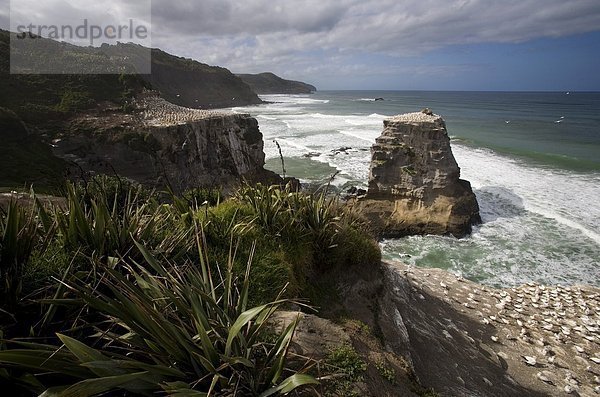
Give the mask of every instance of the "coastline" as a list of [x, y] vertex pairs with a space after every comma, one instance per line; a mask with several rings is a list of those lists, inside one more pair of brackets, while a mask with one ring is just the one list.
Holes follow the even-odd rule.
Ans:
[[[382, 130], [382, 120], [388, 115], [417, 110], [428, 106], [447, 121], [452, 148], [463, 178], [470, 181], [481, 207], [482, 225], [475, 227], [473, 236], [462, 240], [433, 236], [415, 237], [387, 243], [384, 248], [385, 257], [424, 267], [444, 267], [485, 284], [500, 286], [513, 286], [530, 281], [547, 284], [563, 284], [584, 283], [599, 286], [600, 246], [590, 234], [597, 230], [600, 207], [591, 205], [600, 193], [600, 174], [557, 168], [557, 164], [543, 166], [493, 150], [484, 145], [476, 147], [459, 143], [473, 135], [484, 140], [506, 138], [507, 142], [517, 144], [522, 136], [527, 145], [560, 137], [570, 140], [565, 145], [575, 145], [586, 134], [595, 143], [593, 132], [597, 117], [576, 106], [573, 101], [595, 100], [597, 94], [564, 96], [553, 93], [501, 93], [483, 93], [373, 92], [369, 91], [347, 92], [320, 91], [312, 95], [264, 97], [275, 100], [276, 104], [238, 108], [234, 111], [250, 113], [257, 117], [264, 137], [267, 168], [277, 172], [282, 170], [278, 151], [272, 141], [276, 139], [281, 146], [287, 172], [312, 185], [326, 184], [333, 173], [337, 173], [332, 185], [342, 193], [352, 187], [366, 188], [371, 147]], [[559, 118], [563, 113], [567, 121], [559, 124], [553, 122]], [[383, 95], [384, 101], [365, 101]], [[515, 103], [506, 103], [505, 98], [515, 99]], [[594, 146], [585, 147], [588, 154]]]

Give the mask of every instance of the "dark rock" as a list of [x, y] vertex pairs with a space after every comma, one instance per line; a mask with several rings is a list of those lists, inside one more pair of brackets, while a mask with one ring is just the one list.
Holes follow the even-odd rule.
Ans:
[[341, 153], [347, 154], [348, 151], [354, 149], [351, 147], [340, 147], [342, 148], [332, 150], [331, 152], [333, 155], [337, 155]]
[[317, 152], [310, 152], [305, 154], [302, 156], [306, 158], [317, 157], [321, 155], [321, 153]]

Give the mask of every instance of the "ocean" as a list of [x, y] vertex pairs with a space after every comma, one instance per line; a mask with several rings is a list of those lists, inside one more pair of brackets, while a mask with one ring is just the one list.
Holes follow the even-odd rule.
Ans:
[[327, 183], [332, 174], [338, 172], [332, 184], [341, 190], [354, 186], [367, 188], [370, 148], [383, 129], [383, 120], [388, 116], [429, 108], [446, 120], [454, 155], [461, 169], [461, 177], [470, 181], [479, 202], [483, 223], [475, 227], [471, 236], [461, 239], [443, 236], [416, 236], [381, 241], [384, 258], [418, 266], [443, 268], [469, 279], [489, 285], [507, 287], [532, 282], [548, 284], [586, 284], [600, 286], [600, 93], [564, 92], [456, 92], [366, 91], [324, 91], [309, 95], [274, 95], [261, 97], [269, 104], [231, 109], [235, 112], [248, 113], [257, 118], [264, 137], [267, 168], [283, 173], [276, 141], [280, 144], [287, 174], [310, 184]]

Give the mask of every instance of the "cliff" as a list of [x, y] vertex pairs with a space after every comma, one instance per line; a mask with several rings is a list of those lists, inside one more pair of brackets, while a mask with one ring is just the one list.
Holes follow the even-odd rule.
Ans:
[[372, 158], [367, 197], [359, 202], [359, 207], [383, 235], [393, 237], [418, 234], [450, 234], [460, 237], [470, 232], [472, 223], [480, 222], [478, 203], [469, 183], [460, 179], [460, 170], [452, 153], [445, 123], [441, 117], [427, 111], [396, 116], [384, 121], [384, 130], [372, 148]]
[[286, 80], [272, 73], [268, 72], [267, 73], [255, 74], [239, 74], [238, 77], [239, 77], [258, 94], [309, 94], [317, 91], [316, 87], [309, 84], [297, 81]]
[[70, 129], [73, 133], [66, 133], [54, 140], [54, 153], [74, 165], [76, 169], [110, 174], [114, 173], [150, 185], [160, 186], [169, 183], [176, 191], [198, 186], [220, 186], [226, 188], [246, 180], [253, 182], [280, 182], [277, 175], [264, 169], [264, 156], [262, 135], [255, 119], [246, 114], [236, 114], [185, 108], [170, 103], [149, 91], [140, 97], [134, 104], [136, 110], [131, 114], [125, 115], [105, 109], [101, 111], [85, 114], [71, 122]]
[[415, 376], [411, 378], [426, 388], [433, 388], [439, 396], [559, 396], [572, 395], [591, 396], [600, 391], [600, 354], [598, 349], [600, 332], [600, 289], [588, 286], [545, 286], [532, 283], [512, 288], [496, 288], [477, 284], [443, 270], [412, 267], [397, 262], [389, 263], [383, 262], [379, 269], [372, 268], [338, 274], [339, 307], [328, 308], [365, 323], [376, 332], [386, 351], [403, 358]]
[[[1, 126], [3, 135], [12, 135], [0, 151], [2, 155], [0, 178], [0, 186], [20, 187], [34, 182], [45, 187], [61, 180], [68, 168], [65, 160], [80, 165], [83, 169], [113, 174], [115, 170], [140, 181], [156, 183], [159, 174], [182, 187], [197, 183], [224, 183], [248, 174], [257, 173], [263, 176], [262, 139], [255, 120], [247, 116], [212, 114], [190, 124], [184, 119], [173, 125], [151, 126], [139, 117], [140, 110], [133, 107], [136, 98], [152, 86], [170, 102], [192, 108], [212, 108], [256, 104], [262, 102], [248, 86], [226, 69], [206, 65], [195, 61], [174, 56], [157, 49], [150, 49], [131, 44], [104, 45], [98, 48], [75, 46], [41, 38], [34, 41], [44, 50], [32, 59], [33, 64], [67, 68], [62, 75], [28, 75], [10, 74], [10, 32], [0, 30], [0, 106], [10, 113], [1, 114], [8, 124], [8, 115], [23, 124], [24, 130]], [[151, 53], [152, 75], [126, 74], [95, 74], [116, 63], [138, 60]], [[208, 153], [190, 153], [190, 146], [183, 150], [167, 149], [182, 146], [187, 136], [203, 135]], [[69, 74], [69, 67], [89, 71], [89, 74]], [[177, 115], [189, 114], [189, 109], [171, 108]], [[159, 144], [162, 150], [156, 157], [153, 151]], [[124, 69], [132, 68], [135, 64], [122, 64]], [[60, 158], [52, 155], [52, 146]]]

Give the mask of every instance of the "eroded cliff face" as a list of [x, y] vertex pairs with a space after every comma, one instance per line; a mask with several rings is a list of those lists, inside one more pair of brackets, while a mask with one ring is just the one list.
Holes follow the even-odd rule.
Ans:
[[470, 232], [471, 225], [480, 221], [478, 204], [469, 182], [460, 179], [460, 170], [452, 153], [445, 123], [441, 117], [427, 111], [396, 116], [384, 121], [384, 130], [372, 148], [372, 160], [370, 170], [369, 187], [367, 197], [359, 203], [360, 208], [384, 236], [399, 236], [419, 234], [452, 234], [456, 236], [462, 236]]
[[148, 95], [135, 104], [137, 111], [128, 115], [106, 112], [88, 115], [75, 121], [71, 128], [77, 133], [67, 134], [55, 141], [55, 153], [83, 170], [111, 174], [115, 173], [148, 185], [161, 186], [169, 184], [176, 190], [200, 186], [218, 186], [227, 188], [246, 180], [253, 182], [278, 182], [278, 175], [264, 169], [263, 141], [257, 120], [246, 114], [205, 111], [180, 107], [167, 102], [155, 95]]
[[[403, 358], [413, 372], [416, 382], [427, 388], [433, 388], [440, 396], [566, 396], [565, 390], [580, 390], [582, 395], [592, 395], [594, 371], [586, 370], [594, 361], [581, 359], [587, 354], [591, 356], [595, 345], [578, 335], [576, 343], [586, 351], [574, 354], [568, 341], [553, 343], [553, 330], [547, 330], [543, 322], [530, 320], [544, 318], [548, 309], [541, 306], [529, 306], [530, 299], [539, 300], [538, 292], [552, 297], [558, 288], [526, 285], [514, 288], [500, 289], [479, 285], [440, 269], [428, 269], [383, 262], [380, 268], [360, 269], [339, 275], [338, 287], [343, 308], [335, 308], [350, 318], [361, 320], [376, 332], [387, 351]], [[598, 289], [585, 287], [572, 287], [559, 291], [562, 301], [574, 301], [583, 297], [598, 297]], [[559, 319], [565, 324], [576, 322], [581, 327], [592, 319], [575, 312]], [[537, 365], [528, 365], [523, 356], [537, 357]], [[597, 302], [590, 299], [581, 311], [593, 309]], [[572, 385], [571, 378], [577, 378], [580, 385]], [[551, 379], [551, 384], [544, 381], [545, 377]]]

